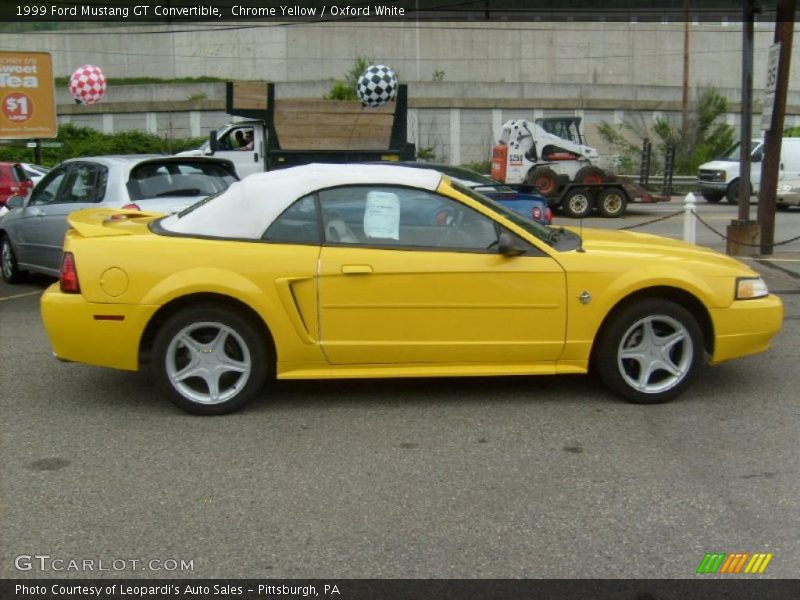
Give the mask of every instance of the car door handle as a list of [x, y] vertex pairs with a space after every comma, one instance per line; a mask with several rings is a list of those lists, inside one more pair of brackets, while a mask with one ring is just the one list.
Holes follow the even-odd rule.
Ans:
[[369, 265], [343, 265], [341, 268], [341, 272], [344, 274], [369, 274], [373, 273], [373, 268]]
[[254, 155], [254, 162], [258, 163], [259, 157], [258, 152], [255, 152]]
[[42, 210], [36, 207], [28, 207], [28, 211], [27, 211], [30, 216], [43, 217], [44, 217], [46, 213]]

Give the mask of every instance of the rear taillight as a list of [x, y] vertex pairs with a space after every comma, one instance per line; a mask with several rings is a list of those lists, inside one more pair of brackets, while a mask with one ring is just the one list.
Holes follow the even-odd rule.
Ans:
[[65, 252], [63, 256], [60, 274], [60, 290], [64, 293], [71, 293], [75, 294], [80, 293], [80, 289], [74, 256], [71, 252]]
[[531, 215], [533, 220], [539, 222], [537, 221], [541, 221], [542, 213], [541, 209], [538, 207], [534, 207], [533, 206]]
[[552, 223], [552, 211], [550, 207], [548, 206], [545, 211], [545, 215], [546, 223], [548, 225]]
[[123, 209], [140, 211], [141, 210], [139, 206], [137, 204], [133, 203], [129, 203], [121, 207]]

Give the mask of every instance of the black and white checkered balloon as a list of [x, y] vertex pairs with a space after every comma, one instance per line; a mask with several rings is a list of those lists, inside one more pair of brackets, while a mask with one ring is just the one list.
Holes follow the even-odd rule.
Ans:
[[395, 99], [398, 85], [397, 77], [390, 67], [383, 65], [369, 65], [361, 75], [358, 80], [356, 88], [358, 97], [364, 106], [375, 107], [381, 106]]

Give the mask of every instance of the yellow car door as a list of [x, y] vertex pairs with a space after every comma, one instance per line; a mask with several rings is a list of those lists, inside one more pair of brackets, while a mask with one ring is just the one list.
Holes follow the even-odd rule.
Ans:
[[319, 310], [322, 346], [331, 364], [464, 363], [553, 362], [559, 357], [564, 345], [566, 318], [565, 274], [559, 264], [531, 246], [523, 256], [503, 256], [497, 249], [501, 228], [489, 218], [456, 201], [436, 194], [403, 188], [357, 186], [320, 193], [325, 239], [319, 262]]

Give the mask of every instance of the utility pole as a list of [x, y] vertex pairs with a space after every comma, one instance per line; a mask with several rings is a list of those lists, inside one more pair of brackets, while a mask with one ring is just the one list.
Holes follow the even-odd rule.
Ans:
[[764, 157], [762, 164], [760, 190], [758, 206], [758, 221], [761, 233], [760, 251], [764, 256], [773, 254], [776, 197], [784, 123], [785, 110], [792, 48], [796, 0], [778, 0], [776, 17], [774, 43], [781, 43], [775, 85], [774, 107], [772, 111], [769, 129], [765, 132]]
[[738, 219], [731, 221], [727, 231], [726, 253], [730, 255], [752, 255], [755, 251], [755, 246], [759, 237], [759, 225], [750, 219], [750, 211], [749, 202], [751, 185], [750, 180], [751, 164], [752, 114], [753, 63], [754, 16], [758, 9], [756, 0], [745, 0], [743, 7], [742, 28], [742, 73], [741, 88], [739, 190]]
[[689, 6], [690, 0], [684, 0], [684, 29], [683, 52], [683, 70], [682, 93], [682, 135], [685, 145], [687, 140], [688, 130], [689, 96], [689, 70], [690, 64], [689, 55], [690, 32], [689, 15]]

